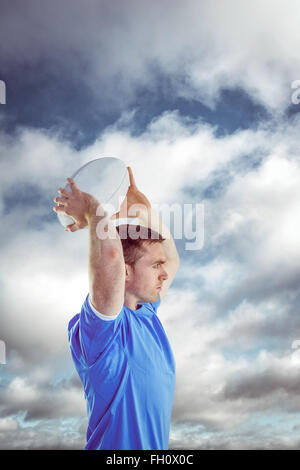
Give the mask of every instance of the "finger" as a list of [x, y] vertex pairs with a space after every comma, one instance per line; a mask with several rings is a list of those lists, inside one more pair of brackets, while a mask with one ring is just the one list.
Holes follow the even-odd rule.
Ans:
[[64, 197], [60, 198], [61, 197], [56, 197], [52, 200], [55, 202], [66, 206], [68, 203], [68, 199]]
[[79, 191], [79, 189], [76, 185], [72, 178], [67, 178], [68, 183], [72, 191], [72, 192], [76, 193], [74, 192]]
[[62, 205], [58, 205], [60, 206], [55, 206], [54, 205], [53, 210], [58, 213], [65, 212], [66, 210], [66, 208]]
[[74, 224], [71, 224], [67, 226], [66, 226], [65, 230], [68, 231], [73, 232], [79, 229], [79, 228], [76, 223], [72, 223]]
[[58, 191], [60, 193], [65, 197], [67, 198], [71, 196], [71, 193], [69, 192], [64, 188], [59, 188]]
[[136, 186], [136, 185], [133, 174], [131, 167], [128, 166], [127, 169], [128, 169], [130, 184], [130, 186]]

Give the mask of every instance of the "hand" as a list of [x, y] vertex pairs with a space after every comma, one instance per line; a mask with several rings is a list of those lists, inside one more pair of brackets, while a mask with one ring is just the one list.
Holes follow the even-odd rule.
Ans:
[[[144, 194], [140, 192], [136, 185], [133, 175], [132, 169], [129, 167], [127, 167], [129, 175], [130, 185], [126, 197], [123, 202], [118, 213], [111, 218], [127, 218], [130, 208], [134, 205], [140, 205], [141, 211], [143, 208], [147, 211], [151, 206], [150, 202]], [[138, 216], [138, 214], [135, 215]]]
[[73, 232], [79, 229], [81, 229], [87, 226], [90, 217], [96, 214], [97, 209], [100, 203], [91, 195], [80, 190], [71, 178], [67, 178], [67, 180], [72, 192], [68, 192], [67, 189], [59, 188], [58, 192], [64, 197], [55, 197], [53, 201], [60, 204], [52, 209], [57, 212], [61, 212], [73, 218], [74, 223], [67, 226], [64, 230]]

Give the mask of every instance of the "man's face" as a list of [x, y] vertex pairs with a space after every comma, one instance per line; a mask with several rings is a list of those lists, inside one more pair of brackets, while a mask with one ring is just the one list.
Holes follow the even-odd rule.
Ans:
[[166, 261], [166, 257], [161, 243], [154, 243], [152, 244], [143, 244], [144, 253], [142, 257], [138, 259], [133, 268], [129, 266], [128, 270], [129, 274], [126, 281], [126, 289], [137, 298], [138, 301], [143, 302], [154, 302], [158, 300], [159, 293], [164, 281], [169, 277], [164, 267]]

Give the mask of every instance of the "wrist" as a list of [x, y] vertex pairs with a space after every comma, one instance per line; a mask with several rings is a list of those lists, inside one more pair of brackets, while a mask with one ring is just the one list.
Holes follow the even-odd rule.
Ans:
[[105, 207], [101, 205], [102, 204], [95, 200], [89, 207], [90, 208], [86, 211], [85, 216], [87, 223], [97, 223], [103, 219], [107, 219], [107, 222], [113, 218], [114, 217], [110, 212], [110, 211], [105, 209]]
[[[101, 206], [99, 202], [95, 200], [89, 200], [87, 204], [87, 207], [85, 213], [84, 211], [84, 216], [87, 222], [88, 223], [89, 223], [94, 220], [100, 221], [99, 220], [105, 215], [104, 211], [101, 207]], [[102, 211], [99, 209], [100, 207]]]

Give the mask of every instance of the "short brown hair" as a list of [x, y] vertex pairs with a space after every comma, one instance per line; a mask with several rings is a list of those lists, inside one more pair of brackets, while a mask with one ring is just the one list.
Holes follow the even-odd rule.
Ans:
[[126, 264], [133, 266], [142, 256], [144, 252], [144, 246], [148, 244], [161, 243], [165, 240], [159, 233], [155, 231], [150, 228], [138, 225], [125, 224], [127, 225], [121, 225], [116, 227], [120, 237], [122, 245], [124, 258]]

